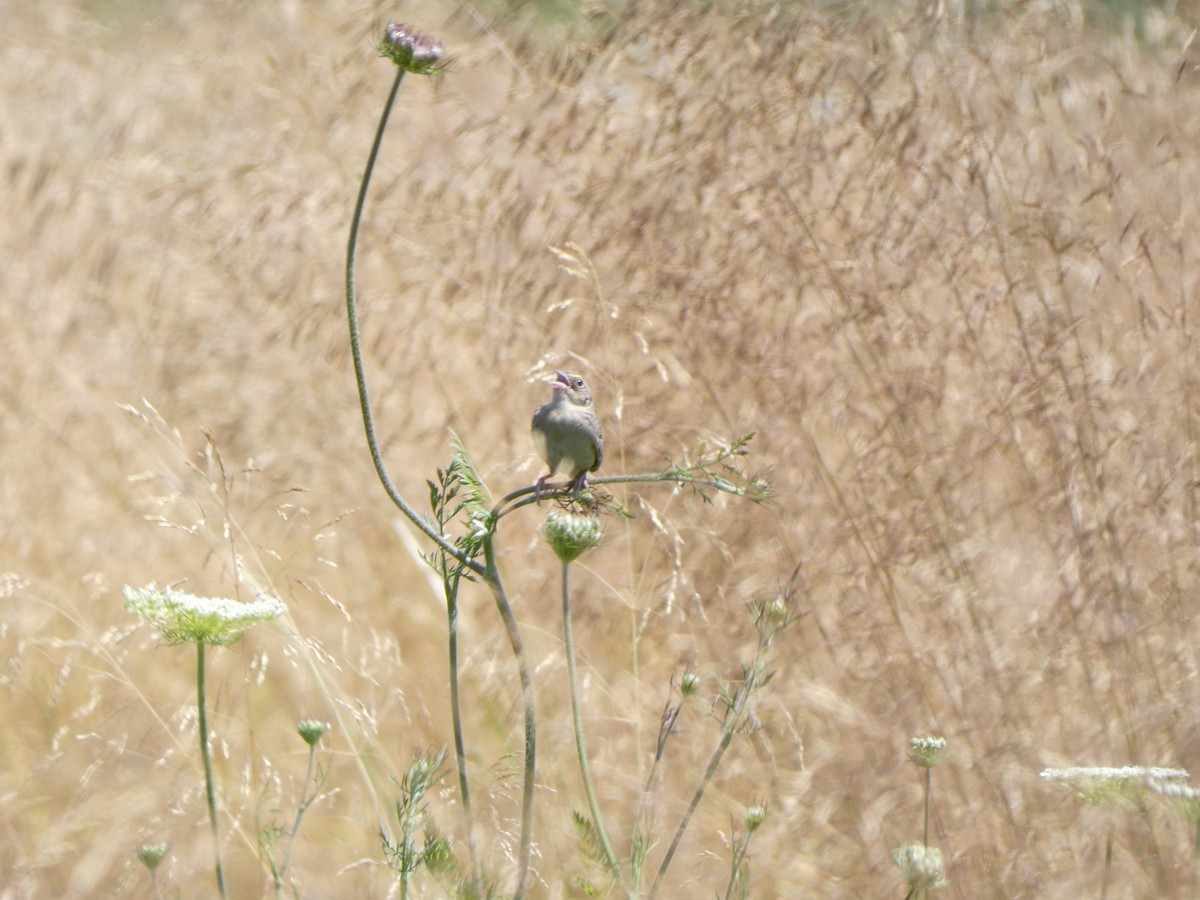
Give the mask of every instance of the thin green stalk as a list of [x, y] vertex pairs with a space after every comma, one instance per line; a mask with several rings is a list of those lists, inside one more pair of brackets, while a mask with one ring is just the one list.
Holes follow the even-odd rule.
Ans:
[[411, 522], [444, 551], [479, 575], [484, 574], [484, 568], [477, 562], [468, 558], [456, 547], [435, 531], [401, 496], [391, 480], [383, 461], [376, 434], [366, 380], [358, 318], [355, 272], [358, 239], [367, 192], [389, 117], [406, 70], [398, 67], [396, 77], [384, 107], [370, 151], [353, 213], [348, 241], [345, 287], [350, 340], [357, 387], [368, 446], [378, 476], [389, 497]]
[[670, 845], [660, 865], [648, 895], [651, 900], [655, 897], [667, 870], [672, 861], [692, 817], [741, 723], [749, 699], [759, 685], [762, 675], [761, 644], [760, 650], [749, 670], [744, 684], [727, 716], [721, 739], [711, 758], [707, 768], [677, 828]]
[[[747, 487], [734, 484], [730, 481], [720, 478], [695, 477], [684, 473], [669, 473], [657, 472], [614, 476], [589, 476], [588, 485], [593, 487], [612, 484], [649, 483], [677, 483], [757, 499]], [[492, 510], [493, 517], [497, 520], [520, 508], [536, 504], [534, 486], [517, 489], [502, 497]], [[544, 501], [571, 496], [571, 490], [567, 485], [556, 489], [542, 490], [540, 499]]]
[[219, 892], [222, 898], [227, 897], [227, 892], [220, 851], [214, 779], [208, 737], [208, 728], [206, 710], [205, 666], [205, 644], [201, 641], [197, 641], [197, 687], [200, 746], [205, 774], [207, 802], [214, 847], [215, 866]]
[[[367, 193], [390, 113], [403, 81], [405, 70], [400, 67], [385, 104], [366, 164], [352, 218], [348, 241], [345, 290], [352, 356], [367, 442], [375, 469], [389, 497], [411, 522], [448, 555], [485, 580], [493, 594], [516, 658], [520, 676], [525, 710], [525, 766], [516, 898], [523, 897], [528, 882], [532, 847], [532, 818], [536, 753], [536, 718], [530, 671], [518, 628], [495, 565], [493, 542], [490, 536], [485, 540], [486, 566], [469, 557], [442, 536], [404, 500], [390, 479], [379, 448], [366, 380], [358, 317], [355, 275], [357, 245]], [[455, 741], [461, 785], [464, 789], [464, 809], [467, 801], [465, 753], [461, 731], [461, 715], [455, 715]], [[452, 670], [457, 671], [457, 644], [456, 611], [448, 608], [448, 614], [456, 617], [450, 635]], [[477, 888], [481, 886], [478, 864], [472, 847], [473, 866]], [[457, 679], [452, 672], [454, 701], [457, 706]]]
[[287, 847], [284, 853], [284, 858], [274, 879], [277, 896], [281, 895], [292, 852], [303, 817], [316, 796], [316, 789], [312, 797], [308, 796], [309, 785], [312, 781], [315, 767], [316, 745], [312, 743], [309, 747], [309, 757], [302, 792], [295, 819], [289, 834]]
[[520, 845], [518, 860], [518, 871], [514, 900], [522, 898], [527, 888], [531, 856], [533, 808], [536, 764], [536, 715], [531, 673], [518, 626], [497, 569], [492, 535], [488, 534], [483, 540], [485, 559], [484, 579], [491, 590], [506, 631], [518, 667], [524, 710], [524, 738], [525, 744]]
[[931, 778], [932, 768], [927, 766], [925, 769], [925, 787], [924, 810], [924, 833], [923, 840], [925, 849], [929, 849], [929, 842], [928, 838], [929, 834], [930, 808]]
[[[384, 106], [365, 167], [352, 218], [348, 240], [345, 282], [347, 313], [353, 364], [368, 448], [378, 476], [390, 499], [416, 527], [437, 544], [440, 549], [478, 575], [485, 575], [484, 567], [468, 557], [436, 531], [402, 497], [390, 478], [378, 443], [365, 373], [359, 324], [355, 274], [358, 241], [368, 189], [391, 111], [404, 79], [405, 69], [397, 68], [396, 76]], [[452, 591], [447, 584], [452, 704], [455, 738], [455, 749], [467, 827], [472, 874], [477, 890], [481, 887], [481, 877], [474, 833], [458, 692], [456, 586]]]
[[724, 754], [732, 741], [734, 731], [727, 728], [711, 758], [703, 777], [695, 792], [691, 801], [678, 826], [671, 843], [657, 872], [649, 893], [648, 898], [655, 897], [667, 869], [671, 863], [694, 812], [713, 777]]
[[655, 753], [650, 769], [645, 781], [633, 819], [635, 829], [639, 828], [650, 800], [652, 788], [665, 751], [667, 741], [675, 732], [676, 725], [683, 708], [683, 699], [677, 704], [672, 703], [672, 698], [668, 696], [661, 718]]
[[1196, 832], [1193, 849], [1193, 862], [1191, 876], [1193, 896], [1197, 896], [1197, 871], [1200, 866], [1200, 821], [1196, 823]]
[[413, 859], [412, 822], [410, 818], [405, 818], [402, 833], [402, 838], [404, 847], [400, 875], [400, 900], [409, 900], [409, 881], [412, 873], [418, 864]]
[[576, 659], [574, 648], [570, 604], [570, 563], [563, 562], [562, 567], [562, 596], [565, 650], [567, 662], [574, 734], [581, 774], [592, 818], [601, 847], [612, 874], [618, 881], [623, 879], [622, 872], [604, 827], [590, 771], [583, 733], [577, 683]]
[[405, 807], [404, 812], [400, 815], [401, 827], [400, 841], [401, 853], [399, 888], [400, 900], [408, 900], [409, 894], [409, 880], [411, 872], [415, 866], [413, 859], [412, 830], [412, 805]]
[[448, 650], [450, 673], [450, 697], [456, 761], [461, 793], [472, 879], [477, 897], [483, 897], [482, 880], [475, 830], [461, 713], [458, 644], [458, 597], [459, 577], [444, 577], [444, 590], [447, 602], [448, 632]]
[[1108, 894], [1109, 880], [1112, 865], [1113, 855], [1113, 835], [1114, 827], [1111, 821], [1109, 823], [1106, 841], [1105, 859], [1100, 896], [1101, 900], [1105, 900]]
[[730, 877], [725, 895], [725, 900], [732, 900], [734, 891], [738, 883], [740, 868], [748, 853], [748, 848], [754, 832], [749, 830], [744, 841], [738, 842], [732, 860]]

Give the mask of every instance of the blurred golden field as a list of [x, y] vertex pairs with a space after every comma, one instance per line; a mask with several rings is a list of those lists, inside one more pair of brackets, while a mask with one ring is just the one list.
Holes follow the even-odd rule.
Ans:
[[[1200, 767], [1200, 628], [1197, 290], [1200, 82], [1188, 8], [1102, 29], [1076, 3], [1033, 1], [969, 18], [953, 5], [815, 8], [783, 3], [581, 5], [544, 14], [451, 2], [79, 3], [6, 4], [0, 154], [6, 215], [0, 272], [0, 686], [0, 898], [153, 896], [137, 846], [170, 843], [159, 877], [166, 896], [216, 895], [195, 718], [195, 651], [165, 643], [125, 612], [121, 588], [155, 581], [211, 597], [276, 592], [290, 614], [209, 657], [209, 697], [231, 897], [271, 894], [257, 831], [291, 822], [308, 759], [295, 720], [328, 719], [324, 784], [299, 833], [289, 874], [302, 897], [387, 897], [396, 891], [378, 837], [414, 753], [450, 744], [444, 605], [420, 538], [391, 507], [370, 466], [347, 345], [342, 279], [350, 212], [393, 69], [374, 49], [387, 21], [408, 21], [447, 44], [449, 72], [405, 81], [375, 173], [358, 260], [367, 367], [386, 460], [401, 491], [420, 509], [457, 432], [496, 495], [530, 484], [540, 471], [527, 431], [547, 366], [587, 376], [609, 436], [604, 474], [646, 472], [754, 431], [747, 470], [763, 470], [776, 495], [767, 507], [655, 485], [611, 488], [634, 518], [608, 520], [604, 542], [575, 567], [576, 625], [591, 763], [614, 842], [624, 853], [672, 684], [687, 669], [702, 677], [653, 787], [652, 873], [720, 735], [710, 708], [721, 679], [736, 681], [756, 642], [746, 606], [793, 590], [795, 621], [774, 646], [774, 675], [703, 799], [660, 897], [725, 896], [732, 831], [755, 802], [769, 809], [751, 848], [750, 897], [904, 897], [891, 851], [922, 838], [922, 772], [904, 758], [911, 736], [945, 735], [950, 755], [933, 772], [932, 842], [945, 854], [950, 898], [1099, 896], [1110, 834], [1109, 897], [1194, 897], [1193, 824], [1164, 802], [1090, 808], [1038, 772], [1071, 764]], [[533, 897], [573, 897], [586, 866], [570, 818], [585, 806], [571, 735], [555, 558], [538, 537], [539, 511], [504, 519], [500, 560], [533, 663], [540, 724]], [[514, 663], [490, 597], [475, 586], [463, 597], [463, 673], [467, 736], [488, 873], [510, 891], [519, 814], [522, 712]], [[462, 850], [457, 788], [448, 776], [430, 812]], [[443, 897], [448, 885], [421, 874], [416, 894]]]

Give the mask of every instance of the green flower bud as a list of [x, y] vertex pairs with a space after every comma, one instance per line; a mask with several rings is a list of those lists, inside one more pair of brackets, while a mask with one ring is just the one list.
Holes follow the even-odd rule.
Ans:
[[551, 512], [547, 517], [542, 528], [543, 535], [561, 561], [566, 564], [572, 562], [584, 552], [598, 544], [602, 536], [603, 531], [599, 517], [572, 513]]
[[140, 861], [148, 870], [153, 871], [158, 867], [165, 858], [169, 849], [167, 844], [150, 844], [139, 847], [137, 851], [137, 856]]
[[680, 679], [680, 694], [685, 698], [692, 696], [698, 691], [701, 683], [699, 677], [694, 673], [689, 671], [684, 673]]
[[753, 833], [765, 820], [767, 816], [767, 811], [765, 807], [761, 805], [753, 805], [746, 809], [744, 820], [748, 832]]
[[316, 720], [306, 719], [298, 722], [297, 727], [297, 732], [310, 747], [314, 746], [328, 730], [331, 726], [326, 722], [321, 722]]

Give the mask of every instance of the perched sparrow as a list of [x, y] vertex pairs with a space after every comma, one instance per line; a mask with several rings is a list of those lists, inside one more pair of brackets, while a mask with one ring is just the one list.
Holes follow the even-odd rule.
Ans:
[[591, 393], [584, 379], [577, 375], [556, 371], [556, 379], [551, 385], [555, 393], [550, 401], [536, 410], [533, 416], [531, 432], [534, 444], [539, 454], [549, 467], [549, 472], [538, 479], [535, 489], [535, 497], [539, 500], [547, 480], [561, 471], [569, 480], [569, 485], [577, 494], [587, 486], [587, 473], [598, 469], [603, 459], [603, 433], [598, 419], [594, 411]]

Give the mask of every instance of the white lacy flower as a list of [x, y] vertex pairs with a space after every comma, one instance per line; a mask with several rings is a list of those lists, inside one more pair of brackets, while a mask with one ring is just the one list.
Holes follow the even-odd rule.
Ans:
[[1147, 785], [1151, 782], [1176, 782], [1188, 778], [1187, 770], [1158, 767], [1126, 766], [1122, 767], [1074, 767], [1063, 769], [1046, 769], [1039, 774], [1042, 778], [1064, 782], [1072, 787], [1082, 799], [1090, 803], [1099, 804], [1114, 798], [1121, 798], [1137, 804], [1142, 802]]
[[948, 883], [945, 877], [943, 857], [939, 849], [916, 844], [911, 844], [894, 851], [893, 856], [897, 865], [901, 870], [905, 882], [915, 891], [920, 891], [944, 887]]
[[222, 598], [203, 598], [169, 588], [160, 588], [153, 584], [141, 588], [126, 587], [124, 593], [127, 610], [155, 627], [170, 644], [191, 642], [222, 647], [235, 642], [251, 627], [282, 615], [286, 610], [284, 604], [275, 597], [263, 597], [248, 603]]

